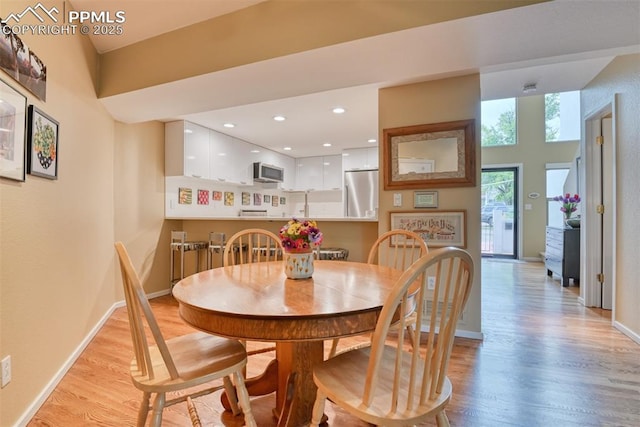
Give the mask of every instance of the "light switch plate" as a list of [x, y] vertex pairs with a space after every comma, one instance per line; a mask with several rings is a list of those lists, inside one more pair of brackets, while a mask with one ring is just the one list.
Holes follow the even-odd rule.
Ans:
[[398, 207], [402, 206], [402, 194], [400, 193], [394, 193], [393, 198], [393, 205], [394, 207]]

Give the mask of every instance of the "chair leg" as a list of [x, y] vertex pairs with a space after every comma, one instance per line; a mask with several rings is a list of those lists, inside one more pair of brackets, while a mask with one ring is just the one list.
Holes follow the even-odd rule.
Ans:
[[175, 271], [174, 273], [174, 252], [173, 247], [171, 247], [170, 252], [170, 282], [172, 286], [174, 282]]
[[181, 281], [184, 277], [184, 246], [181, 246], [180, 255], [181, 260], [180, 271], [180, 279]]
[[151, 425], [155, 427], [161, 427], [162, 421], [162, 415], [166, 400], [166, 396], [165, 393], [158, 393], [154, 400], [153, 406], [152, 421]]
[[144, 427], [147, 417], [149, 411], [150, 397], [150, 392], [143, 392], [143, 396], [142, 401], [139, 408], [137, 423], [137, 427]]
[[318, 390], [316, 395], [316, 399], [313, 407], [312, 416], [311, 420], [310, 427], [319, 427], [323, 417], [324, 413], [325, 405], [327, 396], [319, 390]]
[[436, 423], [438, 427], [450, 427], [450, 424], [447, 416], [444, 410], [443, 410], [436, 415]]
[[237, 371], [233, 373], [234, 382], [236, 386], [236, 390], [238, 394], [239, 402], [241, 408], [244, 414], [244, 422], [247, 427], [257, 427], [256, 422], [252, 413], [248, 392], [245, 385], [243, 376]]
[[238, 416], [241, 411], [238, 406], [238, 400], [235, 388], [229, 376], [225, 376], [223, 379], [224, 386], [229, 403], [233, 414]]

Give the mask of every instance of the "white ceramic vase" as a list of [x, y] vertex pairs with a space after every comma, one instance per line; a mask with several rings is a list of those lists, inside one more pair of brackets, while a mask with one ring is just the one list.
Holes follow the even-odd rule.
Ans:
[[302, 253], [298, 252], [285, 252], [283, 255], [283, 259], [286, 276], [291, 279], [304, 279], [312, 277], [314, 269], [313, 263], [314, 259], [312, 252], [306, 252]]

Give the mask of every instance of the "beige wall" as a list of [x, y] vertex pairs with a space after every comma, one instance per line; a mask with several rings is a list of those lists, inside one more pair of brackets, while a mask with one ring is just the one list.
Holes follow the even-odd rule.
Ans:
[[[379, 93], [379, 133], [382, 143], [382, 130], [388, 128], [471, 119], [476, 119], [476, 165], [480, 164], [480, 145], [479, 141], [480, 121], [480, 83], [478, 74], [381, 89]], [[459, 323], [459, 329], [479, 333], [481, 329], [480, 309], [481, 305], [480, 275], [481, 271], [480, 234], [480, 186], [470, 187], [438, 189], [438, 210], [466, 210], [467, 249], [474, 259], [476, 271], [473, 288], [464, 316], [464, 322]], [[389, 230], [389, 211], [413, 211], [413, 190], [399, 190], [397, 191], [381, 191], [379, 202], [379, 234]], [[403, 206], [393, 207], [393, 193], [402, 193]], [[477, 183], [479, 183], [479, 168], [476, 169]], [[386, 159], [381, 158], [380, 162], [381, 166]], [[379, 187], [383, 188], [382, 180]]]
[[616, 277], [615, 314], [614, 321], [626, 331], [635, 335], [637, 341], [640, 336], [640, 289], [637, 282], [640, 275], [640, 265], [637, 260], [640, 247], [636, 230], [640, 221], [640, 200], [637, 187], [640, 180], [640, 144], [638, 139], [640, 134], [640, 55], [636, 54], [616, 58], [593, 80], [584, 89], [581, 94], [581, 107], [583, 118], [587, 118], [609, 103], [617, 93], [615, 109], [615, 123], [617, 148], [615, 173], [617, 185], [616, 192], [616, 264], [614, 268]]
[[[117, 122], [115, 127], [114, 196], [114, 240], [124, 243], [141, 278], [147, 294], [167, 290], [169, 282], [169, 249], [168, 244], [172, 222], [164, 220], [164, 124], [159, 122], [152, 122], [130, 125]], [[124, 298], [119, 279], [116, 283], [117, 301]]]
[[[568, 163], [573, 162], [579, 141], [549, 143], [545, 143], [544, 110], [544, 95], [537, 95], [518, 98], [516, 107], [517, 115], [517, 144], [513, 146], [482, 148], [482, 165], [522, 164], [523, 190], [520, 197], [523, 202], [532, 205], [532, 210], [522, 210], [520, 213], [522, 233], [522, 254], [518, 254], [520, 258], [540, 258], [539, 253], [545, 250], [545, 230], [547, 218], [546, 208], [546, 188], [545, 163]], [[529, 199], [526, 195], [532, 192], [538, 192], [541, 196], [536, 199]]]
[[[23, 419], [52, 381], [114, 305], [123, 299], [113, 245], [116, 237], [127, 244], [135, 264], [142, 274], [147, 292], [166, 290], [168, 282], [168, 250], [157, 242], [169, 240], [164, 223], [164, 127], [159, 123], [128, 125], [114, 122], [96, 98], [98, 56], [86, 37], [62, 36], [37, 37], [26, 35], [21, 37], [47, 65], [47, 102], [41, 102], [1, 71], [0, 77], [27, 96], [27, 104], [34, 104], [60, 122], [59, 159], [59, 179], [54, 181], [28, 175], [24, 183], [1, 179], [0, 184], [0, 357], [12, 355], [12, 381], [0, 391], [0, 426], [10, 426]], [[21, 10], [33, 3], [11, 2], [11, 10]]]
[[[2, 264], [0, 275], [0, 315], [1, 357], [12, 355], [12, 382], [0, 391], [0, 426], [12, 426], [32, 403], [115, 301], [113, 250], [114, 222], [114, 150], [114, 122], [96, 98], [95, 91], [98, 58], [87, 38], [70, 36], [34, 37], [29, 35], [21, 37], [47, 65], [47, 102], [41, 102], [2, 72], [0, 77], [27, 96], [29, 104], [34, 104], [60, 122], [58, 181], [28, 175], [24, 183], [1, 180], [0, 185], [0, 257]], [[23, 8], [31, 2], [16, 3]]]

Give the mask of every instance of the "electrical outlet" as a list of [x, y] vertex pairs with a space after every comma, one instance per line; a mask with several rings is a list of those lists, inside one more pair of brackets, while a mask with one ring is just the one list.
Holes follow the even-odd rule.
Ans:
[[435, 288], [435, 276], [428, 276], [427, 281], [427, 289], [430, 290], [434, 290]]
[[11, 380], [11, 356], [6, 356], [1, 362], [1, 387], [4, 388]]
[[393, 198], [393, 206], [396, 207], [401, 207], [402, 205], [402, 194], [400, 193], [394, 193]]

